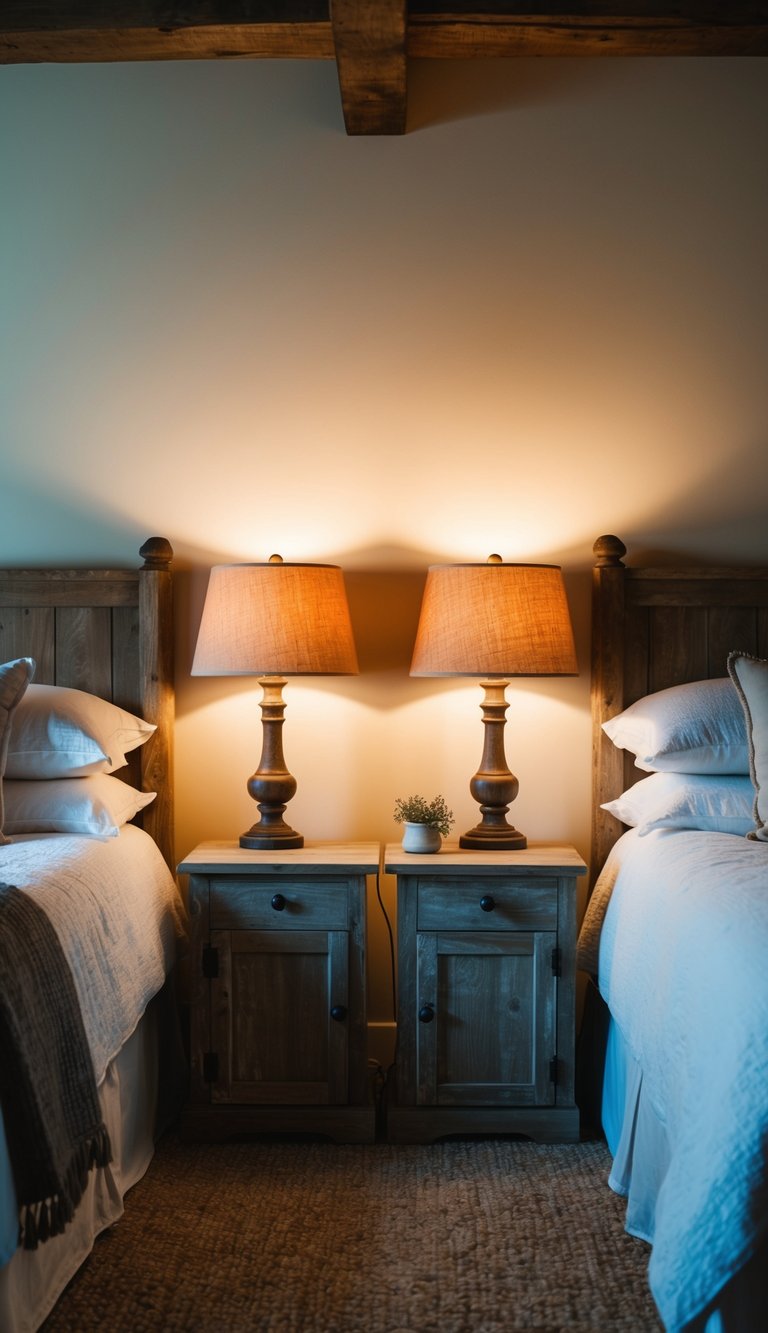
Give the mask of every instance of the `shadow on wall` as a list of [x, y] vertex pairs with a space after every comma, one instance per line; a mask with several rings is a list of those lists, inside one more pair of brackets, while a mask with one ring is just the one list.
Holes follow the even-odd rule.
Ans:
[[453, 60], [411, 59], [408, 65], [408, 132], [535, 105], [571, 104], [582, 93], [591, 94], [597, 85], [620, 76], [620, 72], [611, 68], [613, 62], [582, 58], [539, 60], [526, 57], [491, 59]]
[[3, 564], [16, 567], [61, 567], [70, 563], [74, 566], [140, 566], [139, 548], [147, 538], [155, 534], [125, 514], [110, 508], [101, 502], [96, 506], [92, 498], [59, 488], [48, 490], [40, 477], [28, 482], [9, 474], [8, 464], [3, 460], [0, 490], [0, 552]]

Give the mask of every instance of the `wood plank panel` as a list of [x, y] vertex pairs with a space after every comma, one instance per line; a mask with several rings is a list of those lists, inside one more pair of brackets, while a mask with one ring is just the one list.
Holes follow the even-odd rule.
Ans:
[[715, 607], [710, 611], [708, 619], [708, 676], [714, 677], [727, 675], [727, 659], [729, 652], [736, 650], [756, 655], [758, 650], [757, 639], [757, 612], [755, 608], [735, 607]]
[[757, 654], [761, 657], [768, 658], [768, 610], [764, 609], [759, 609], [757, 613]]
[[39, 607], [12, 606], [0, 608], [0, 661], [8, 661], [20, 657], [31, 656], [36, 662], [35, 682], [39, 684], [54, 683], [55, 663], [54, 640], [54, 610], [50, 607]]
[[136, 571], [41, 570], [37, 571], [2, 570], [2, 605], [9, 607], [14, 606], [31, 608], [37, 606], [119, 606], [136, 605], [138, 601], [138, 575]]
[[143, 703], [139, 688], [139, 616], [137, 607], [121, 607], [113, 609], [112, 618], [112, 699], [120, 706], [136, 714], [141, 714]]
[[[534, 937], [528, 934], [519, 934], [504, 940], [498, 955], [481, 947], [459, 949], [454, 938], [438, 938], [438, 1026], [437, 1077], [438, 1099], [447, 1104], [462, 1100], [460, 1088], [478, 1104], [473, 1085], [515, 1085], [516, 1095], [522, 1085], [532, 1085], [535, 1074], [534, 1044], [535, 1030]], [[487, 1100], [495, 1100], [503, 1090], [497, 1086]]]
[[706, 678], [708, 674], [707, 615], [705, 610], [686, 607], [664, 607], [655, 609], [650, 622], [649, 690], [655, 692], [684, 681], [692, 681]]
[[757, 570], [723, 569], [719, 578], [703, 571], [659, 570], [654, 569], [641, 572], [628, 571], [627, 602], [632, 605], [710, 608], [714, 606], [768, 606], [768, 589]]
[[158, 793], [155, 800], [142, 812], [142, 826], [159, 846], [171, 867], [175, 864], [174, 798], [174, 735], [175, 713], [173, 599], [171, 564], [172, 547], [166, 539], [152, 536], [139, 548], [144, 564], [138, 573], [138, 601], [140, 626], [138, 683], [139, 697], [138, 714], [156, 725], [156, 730], [139, 752], [142, 772], [141, 789]]
[[87, 691], [107, 700], [112, 699], [112, 634], [111, 613], [109, 607], [60, 607], [56, 612], [55, 650], [56, 654], [56, 685]]

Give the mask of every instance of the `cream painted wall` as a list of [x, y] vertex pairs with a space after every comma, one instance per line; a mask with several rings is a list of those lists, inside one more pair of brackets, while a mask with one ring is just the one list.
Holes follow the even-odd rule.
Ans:
[[[443, 791], [464, 828], [476, 819], [467, 784], [481, 754], [480, 693], [472, 684], [409, 680], [408, 662], [425, 568], [433, 560], [483, 559], [494, 548], [506, 558], [563, 563], [576, 629], [582, 675], [570, 681], [521, 682], [509, 690], [508, 757], [522, 784], [513, 818], [532, 837], [569, 839], [588, 854], [590, 755], [588, 705], [589, 560], [594, 537], [617, 531], [635, 556], [768, 560], [767, 387], [768, 84], [763, 60], [519, 61], [412, 68], [409, 134], [396, 140], [345, 137], [333, 65], [309, 62], [3, 68], [0, 72], [0, 257], [0, 562], [131, 562], [147, 534], [167, 534], [178, 553], [178, 852], [204, 837], [235, 837], [255, 815], [243, 783], [259, 759], [258, 689], [247, 682], [190, 679], [191, 655], [210, 563], [268, 557], [337, 561], [346, 571], [363, 672], [352, 680], [290, 683], [285, 755], [300, 784], [290, 818], [309, 838], [395, 838], [394, 796]], [[371, 1015], [389, 1018], [386, 932], [372, 903]]]

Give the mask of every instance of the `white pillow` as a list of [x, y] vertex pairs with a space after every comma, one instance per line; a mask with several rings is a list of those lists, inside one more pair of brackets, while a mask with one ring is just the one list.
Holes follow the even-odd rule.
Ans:
[[11, 728], [5, 776], [12, 779], [48, 779], [82, 776], [99, 772], [111, 773], [125, 764], [127, 753], [146, 742], [156, 728], [104, 699], [76, 689], [46, 685], [29, 686], [15, 713]]
[[660, 772], [637, 782], [615, 800], [605, 803], [602, 807], [626, 825], [638, 828], [640, 836], [654, 829], [663, 827], [729, 833], [745, 836], [754, 826], [752, 811], [754, 792], [749, 776], [697, 775]]
[[3, 780], [12, 721], [14, 713], [34, 674], [35, 662], [30, 658], [19, 658], [0, 665], [0, 846], [8, 842], [3, 832], [4, 817], [3, 796]]
[[105, 774], [98, 774], [81, 778], [29, 781], [10, 780], [5, 783], [6, 833], [58, 832], [91, 835], [104, 838], [117, 836], [120, 828], [155, 798], [156, 793], [140, 792], [119, 779]]
[[646, 771], [665, 771], [704, 774], [748, 774], [749, 766], [746, 730], [743, 713], [735, 687], [728, 676], [675, 686], [644, 697], [604, 724], [603, 729], [616, 746], [634, 753], [637, 767]]
[[754, 787], [754, 800], [753, 804], [754, 826], [750, 833], [751, 838], [761, 841], [768, 841], [768, 661], [752, 657], [747, 654], [733, 652], [728, 656], [728, 668], [737, 690], [743, 710], [749, 745], [750, 774]]

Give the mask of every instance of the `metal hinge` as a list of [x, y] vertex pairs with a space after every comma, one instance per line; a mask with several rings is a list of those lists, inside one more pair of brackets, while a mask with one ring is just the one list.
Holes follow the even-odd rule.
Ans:
[[557, 1057], [553, 1057], [550, 1062], [549, 1071], [550, 1082], [556, 1086], [558, 1082], [558, 1072], [559, 1062]]
[[203, 1080], [207, 1083], [214, 1083], [218, 1081], [219, 1067], [219, 1058], [217, 1053], [213, 1052], [208, 1052], [203, 1055]]
[[217, 948], [209, 945], [205, 945], [202, 950], [202, 973], [205, 978], [217, 978], [219, 974], [219, 953]]
[[562, 952], [560, 947], [554, 947], [552, 950], [551, 960], [552, 972], [553, 976], [560, 977], [562, 973]]

